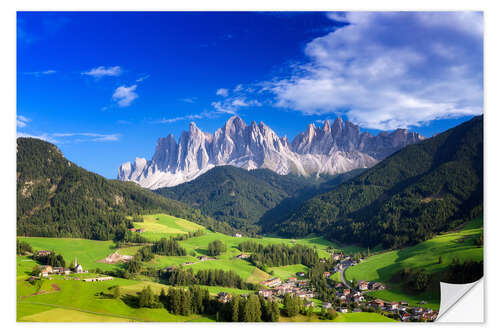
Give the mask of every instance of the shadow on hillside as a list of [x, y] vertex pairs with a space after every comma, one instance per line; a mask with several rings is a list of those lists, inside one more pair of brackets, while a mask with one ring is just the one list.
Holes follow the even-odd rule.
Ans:
[[208, 256], [209, 254], [208, 249], [197, 248], [195, 251], [199, 253], [201, 255], [203, 255]]
[[137, 296], [129, 295], [125, 295], [121, 297], [121, 300], [127, 305], [133, 308], [139, 308], [139, 299]]

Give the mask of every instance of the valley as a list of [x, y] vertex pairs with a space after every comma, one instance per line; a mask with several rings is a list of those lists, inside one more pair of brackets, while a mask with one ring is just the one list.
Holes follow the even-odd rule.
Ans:
[[18, 202], [17, 271], [18, 321], [57, 321], [60, 316], [63, 320], [96, 321], [434, 321], [439, 311], [439, 281], [461, 282], [474, 281], [482, 276], [483, 240], [482, 195], [482, 118], [478, 117], [439, 135], [403, 148], [369, 169], [355, 169], [340, 175], [311, 178], [295, 175], [281, 175], [268, 170], [246, 170], [230, 166], [216, 166], [194, 180], [177, 186], [150, 191], [130, 182], [111, 181], [78, 167], [66, 159], [54, 145], [35, 139], [18, 139]]
[[[126, 279], [115, 276], [113, 280], [93, 283], [56, 276], [41, 279], [34, 285], [27, 281], [36, 262], [28, 256], [17, 256], [18, 321], [56, 321], [59, 315], [81, 321], [214, 321], [215, 317], [198, 315], [174, 316], [164, 309], [142, 309], [132, 308], [120, 299], [102, 298], [99, 293], [105, 293], [119, 285], [123, 298], [136, 295], [149, 285], [155, 294], [172, 287], [166, 280], [142, 272]], [[250, 260], [237, 258], [243, 252], [238, 249], [242, 242], [252, 241], [264, 246], [273, 244], [300, 245], [314, 248], [321, 260], [330, 260], [332, 253], [344, 253], [352, 255], [367, 251], [363, 248], [350, 246], [346, 247], [328, 241], [321, 237], [311, 237], [300, 239], [288, 239], [273, 237], [238, 237], [212, 232], [188, 221], [163, 214], [143, 215], [144, 222], [134, 222], [134, 230], [143, 230], [140, 234], [152, 243], [160, 237], [186, 235], [189, 231], [202, 230], [204, 234], [178, 242], [189, 254], [185, 256], [173, 256], [155, 255], [151, 261], [144, 263], [144, 270], [161, 271], [169, 267], [179, 267], [190, 262], [183, 269], [191, 269], [195, 272], [211, 269], [220, 269], [234, 272], [245, 281], [256, 286], [272, 277], [277, 277], [284, 281], [295, 278], [298, 272], [304, 272], [308, 277], [312, 268], [298, 264], [284, 266], [268, 267], [267, 272], [257, 268]], [[439, 290], [433, 287], [423, 294], [413, 294], [392, 281], [393, 275], [403, 267], [422, 268], [431, 273], [443, 271], [451, 259], [456, 257], [460, 260], [481, 260], [483, 247], [474, 246], [474, 240], [482, 233], [482, 219], [475, 219], [460, 231], [442, 235], [410, 248], [371, 255], [346, 270], [345, 275], [350, 283], [361, 280], [383, 282], [386, 286], [385, 290], [362, 293], [367, 297], [392, 302], [406, 301], [411, 306], [439, 310]], [[19, 241], [27, 242], [35, 251], [46, 250], [63, 255], [67, 263], [76, 259], [89, 273], [76, 275], [82, 279], [91, 276], [108, 275], [127, 268], [127, 263], [106, 264], [97, 262], [115, 251], [124, 255], [136, 255], [142, 245], [137, 245], [117, 248], [113, 241], [32, 237], [18, 237]], [[333, 321], [388, 321], [392, 319], [375, 312], [338, 313]], [[314, 308], [311, 315], [291, 318], [282, 313], [280, 321], [325, 321], [320, 318], [324, 304], [318, 299], [313, 299]], [[237, 295], [259, 293], [255, 290], [203, 285], [214, 298], [223, 293]], [[226, 245], [227, 251], [210, 260], [206, 260], [208, 244], [218, 239]], [[61, 291], [26, 297], [36, 291], [47, 289], [55, 283]], [[443, 264], [436, 264], [440, 255], [443, 259]], [[77, 292], [78, 302], [71, 297]], [[333, 288], [334, 282], [328, 282]], [[262, 286], [257, 289], [267, 290]], [[421, 301], [427, 302], [422, 306]], [[382, 311], [387, 315], [391, 313]]]

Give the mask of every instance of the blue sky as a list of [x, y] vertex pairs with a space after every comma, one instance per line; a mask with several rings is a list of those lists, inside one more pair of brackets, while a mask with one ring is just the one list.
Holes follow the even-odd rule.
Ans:
[[239, 114], [246, 122], [263, 121], [279, 134], [292, 138], [309, 124], [341, 116], [374, 133], [404, 127], [431, 136], [483, 112], [483, 18], [481, 13], [243, 13], [79, 13], [20, 12], [17, 21], [17, 135], [44, 138], [58, 145], [67, 158], [86, 168], [109, 178], [116, 178], [118, 165], [137, 156], [151, 158], [158, 138], [173, 133], [177, 138], [192, 120], [204, 131], [211, 132], [220, 127], [232, 114]]

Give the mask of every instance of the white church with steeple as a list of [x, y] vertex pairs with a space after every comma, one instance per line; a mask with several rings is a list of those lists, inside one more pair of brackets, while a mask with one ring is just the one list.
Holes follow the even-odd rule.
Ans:
[[78, 265], [77, 259], [75, 256], [74, 268], [74, 272], [77, 273], [84, 273], [83, 267], [79, 264]]

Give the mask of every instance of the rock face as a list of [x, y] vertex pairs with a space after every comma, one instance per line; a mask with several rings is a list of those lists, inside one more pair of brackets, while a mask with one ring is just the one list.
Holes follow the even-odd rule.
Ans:
[[362, 133], [358, 126], [348, 121], [343, 122], [340, 117], [331, 124], [327, 120], [320, 129], [310, 124], [305, 132], [299, 133], [291, 144], [286, 137], [281, 138], [270, 128], [262, 122], [248, 125], [239, 117], [233, 116], [213, 134], [205, 133], [196, 127], [195, 123], [190, 123], [189, 131], [183, 131], [177, 143], [172, 134], [158, 140], [155, 153], [150, 162], [143, 158], [136, 158], [134, 162], [126, 162], [119, 167], [118, 180], [135, 181], [144, 187], [152, 189], [173, 186], [192, 180], [215, 166], [224, 165], [231, 165], [249, 170], [259, 168], [267, 168], [280, 174], [292, 173], [307, 176], [342, 173], [358, 168], [369, 168], [382, 159], [409, 144], [415, 143], [424, 139], [420, 134], [401, 129], [390, 133], [382, 132], [375, 136], [367, 132]]

